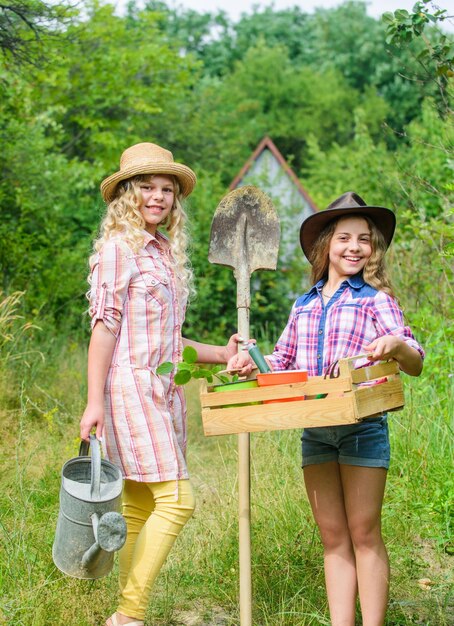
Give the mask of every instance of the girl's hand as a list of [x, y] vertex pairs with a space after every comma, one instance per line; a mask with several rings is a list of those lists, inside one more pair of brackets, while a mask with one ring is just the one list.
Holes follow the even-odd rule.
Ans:
[[101, 439], [104, 426], [104, 406], [102, 405], [92, 407], [88, 404], [80, 421], [80, 438], [88, 442], [90, 433], [94, 427], [96, 429], [96, 437], [99, 441]]
[[242, 351], [236, 354], [228, 360], [227, 367], [226, 366], [227, 371], [237, 371], [240, 376], [246, 376], [250, 374], [255, 367], [254, 363], [246, 350], [242, 350]]
[[368, 352], [368, 360], [373, 361], [395, 359], [399, 364], [400, 369], [406, 373], [413, 376], [419, 376], [422, 370], [423, 364], [421, 356], [417, 350], [409, 345], [402, 339], [393, 335], [386, 335], [376, 339], [367, 346], [364, 346], [364, 351]]
[[224, 362], [228, 363], [230, 359], [238, 354], [238, 344], [241, 344], [243, 342], [243, 338], [237, 333], [234, 333], [230, 338], [225, 348], [225, 360]]
[[397, 356], [401, 347], [405, 342], [401, 339], [393, 335], [385, 335], [376, 339], [370, 344], [364, 347], [364, 351], [368, 353], [368, 360], [373, 361], [394, 359], [398, 360]]

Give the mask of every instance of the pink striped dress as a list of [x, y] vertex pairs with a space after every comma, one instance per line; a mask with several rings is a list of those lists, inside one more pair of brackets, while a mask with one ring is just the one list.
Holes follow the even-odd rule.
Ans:
[[121, 237], [108, 240], [94, 259], [91, 267], [90, 312], [93, 327], [100, 319], [117, 339], [105, 387], [105, 428], [103, 436], [105, 452], [108, 459], [120, 468], [125, 478], [142, 482], [160, 482], [188, 478], [185, 456], [186, 442], [186, 408], [183, 390], [174, 384], [172, 375], [156, 375], [156, 368], [165, 361], [179, 362], [183, 349], [181, 329], [184, 318], [186, 302], [177, 297], [174, 272], [170, 262], [171, 254], [168, 240], [159, 232], [154, 236], [144, 231], [144, 246], [134, 253]]

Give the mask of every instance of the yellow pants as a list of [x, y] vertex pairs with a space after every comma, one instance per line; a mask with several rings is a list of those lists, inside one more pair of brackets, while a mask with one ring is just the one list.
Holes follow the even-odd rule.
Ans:
[[127, 526], [127, 540], [119, 555], [120, 587], [120, 600], [117, 612], [142, 620], [144, 619], [152, 587], [178, 535], [193, 513], [195, 505], [193, 490], [189, 480], [173, 481], [158, 483], [141, 483], [125, 479], [123, 494], [123, 513]]

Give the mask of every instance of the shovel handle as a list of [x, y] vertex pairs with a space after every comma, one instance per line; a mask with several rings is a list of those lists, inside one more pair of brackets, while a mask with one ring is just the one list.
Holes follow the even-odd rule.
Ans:
[[96, 499], [100, 499], [101, 468], [101, 456], [100, 443], [94, 434], [90, 434], [90, 441], [81, 441], [79, 452], [79, 456], [88, 456], [89, 450], [91, 447], [91, 488], [90, 493], [92, 498]]

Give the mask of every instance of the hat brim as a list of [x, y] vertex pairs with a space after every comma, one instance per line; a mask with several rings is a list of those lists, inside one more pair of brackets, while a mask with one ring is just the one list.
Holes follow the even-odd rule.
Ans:
[[394, 234], [396, 223], [395, 214], [389, 208], [374, 206], [340, 207], [333, 209], [327, 209], [312, 215], [305, 219], [300, 230], [300, 243], [306, 258], [311, 262], [311, 254], [315, 243], [318, 237], [323, 230], [332, 220], [337, 219], [354, 214], [360, 216], [368, 217], [372, 220], [384, 237], [387, 247], [389, 247]]
[[124, 169], [114, 174], [103, 180], [100, 186], [102, 197], [107, 204], [114, 199], [117, 185], [122, 181], [140, 175], [168, 174], [174, 176], [178, 179], [181, 189], [182, 197], [188, 197], [194, 188], [197, 180], [194, 172], [188, 167], [180, 163], [158, 162], [155, 161], [151, 164], [145, 164], [135, 165]]

